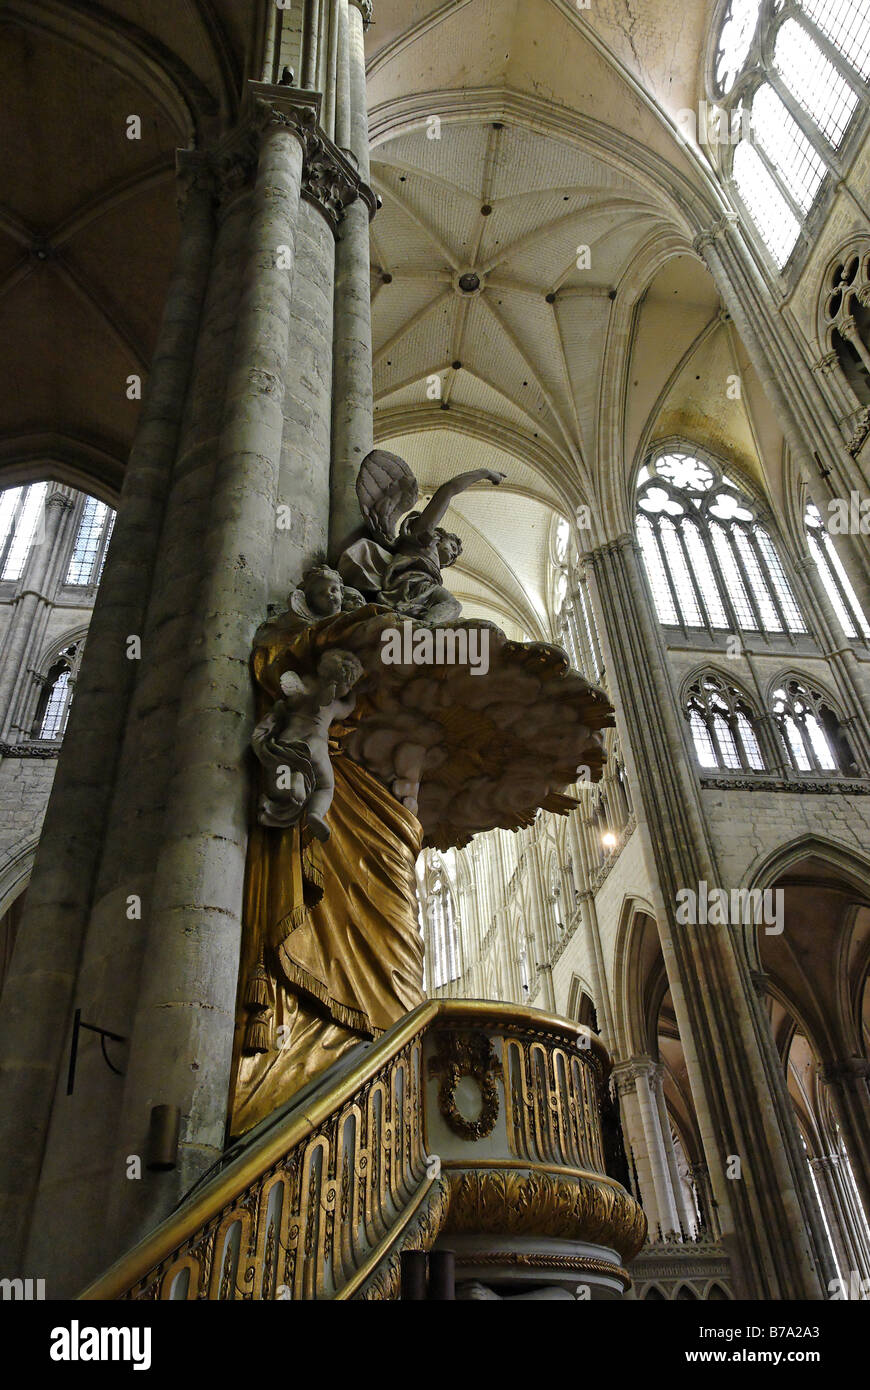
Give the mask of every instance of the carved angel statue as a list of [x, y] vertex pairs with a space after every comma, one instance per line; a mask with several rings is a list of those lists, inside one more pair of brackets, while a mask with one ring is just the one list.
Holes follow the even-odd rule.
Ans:
[[342, 579], [376, 602], [383, 603], [405, 617], [418, 619], [433, 626], [454, 623], [461, 615], [461, 605], [442, 584], [442, 569], [454, 563], [463, 549], [460, 538], [439, 525], [453, 499], [478, 482], [487, 481], [497, 486], [506, 475], [486, 468], [463, 473], [439, 488], [422, 511], [413, 510], [419, 496], [418, 483], [406, 462], [392, 453], [375, 449], [362, 462], [355, 487], [369, 535], [348, 545], [337, 562]]
[[350, 611], [362, 606], [365, 601], [362, 595], [356, 590], [343, 585], [341, 578], [337, 571], [323, 564], [313, 566], [306, 571], [300, 584], [288, 597], [288, 608], [298, 617], [311, 624], [344, 611]]
[[257, 726], [252, 736], [252, 747], [265, 772], [266, 791], [259, 800], [258, 821], [265, 826], [289, 827], [304, 819], [312, 833], [323, 841], [331, 834], [325, 820], [334, 795], [334, 775], [329, 756], [328, 735], [333, 720], [348, 716], [355, 706], [355, 696], [350, 692], [363, 675], [363, 666], [356, 656], [338, 648], [327, 651], [319, 661], [316, 676], [301, 676], [286, 671], [279, 680], [283, 694]]

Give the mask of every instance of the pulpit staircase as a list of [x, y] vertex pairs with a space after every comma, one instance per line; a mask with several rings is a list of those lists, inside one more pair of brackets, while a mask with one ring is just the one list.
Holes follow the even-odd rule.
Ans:
[[389, 1300], [399, 1298], [401, 1251], [449, 1247], [456, 1255], [457, 1283], [502, 1298], [541, 1288], [563, 1297], [618, 1298], [631, 1283], [624, 1266], [641, 1248], [647, 1227], [641, 1208], [606, 1169], [601, 1120], [610, 1062], [599, 1042], [583, 1027], [532, 1009], [485, 1001], [437, 1000], [421, 1005], [375, 1042], [363, 1043], [236, 1145], [166, 1220], [84, 1292], [83, 1299], [230, 1300]]

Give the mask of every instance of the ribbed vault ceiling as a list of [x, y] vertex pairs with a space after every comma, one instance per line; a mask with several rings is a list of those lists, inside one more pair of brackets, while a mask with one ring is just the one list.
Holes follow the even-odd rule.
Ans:
[[[777, 459], [781, 439], [706, 272], [692, 253], [688, 207], [716, 208], [700, 159], [675, 140], [673, 120], [702, 93], [703, 51], [714, 0], [676, 7], [664, 0], [598, 0], [585, 12], [569, 0], [378, 0], [367, 41], [374, 180], [384, 202], [371, 233], [377, 437], [412, 462], [425, 493], [462, 468], [490, 466], [507, 473], [505, 485], [464, 496], [448, 518], [466, 544], [449, 581], [470, 612], [491, 617], [515, 635], [545, 636], [549, 549], [554, 519], [587, 500], [601, 511], [596, 538], [628, 524], [629, 475], [652, 438], [679, 433], [710, 442], [760, 478], [759, 453]], [[4, 184], [0, 199], [0, 365], [7, 388], [0, 411], [0, 466], [8, 483], [53, 459], [69, 480], [114, 500], [140, 408], [125, 395], [128, 376], [147, 373], [177, 242], [173, 173], [175, 149], [208, 140], [233, 117], [256, 14], [255, 0], [107, 0], [8, 0], [0, 14], [0, 57], [4, 70]], [[748, 387], [739, 403], [724, 396], [725, 367], [742, 372]], [[130, 114], [142, 117], [142, 140], [125, 138]], [[463, 294], [458, 279], [471, 272], [479, 277], [479, 291]], [[580, 246], [589, 248], [589, 267], [577, 266]]]
[[373, 134], [373, 180], [384, 204], [371, 230], [376, 439], [411, 462], [427, 494], [454, 472], [488, 465], [508, 474], [498, 492], [484, 485], [455, 504], [450, 519], [465, 541], [464, 554], [447, 582], [472, 612], [496, 618], [508, 606], [519, 629], [538, 637], [546, 620], [549, 550], [554, 519], [585, 501], [593, 507], [593, 543], [626, 528], [633, 471], [654, 439], [680, 435], [732, 458], [746, 477], [761, 482], [760, 449], [781, 444], [740, 342], [683, 224], [675, 191], [699, 177], [672, 131], [677, 109], [698, 102], [711, 4], [597, 3], [587, 12], [554, 0], [457, 0], [447, 4], [380, 4], [368, 41]]

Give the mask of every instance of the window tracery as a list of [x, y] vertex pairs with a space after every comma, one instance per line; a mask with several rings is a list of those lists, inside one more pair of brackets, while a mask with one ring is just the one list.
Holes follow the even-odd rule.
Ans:
[[659, 454], [640, 470], [638, 481], [636, 531], [655, 607], [661, 624], [717, 632], [743, 630], [776, 634], [807, 632], [807, 628], [778, 553], [753, 501], [719, 468], [691, 453], [668, 450]]
[[562, 517], [557, 524], [554, 537], [552, 590], [555, 637], [568, 653], [573, 666], [591, 682], [600, 685], [604, 679], [604, 666], [597, 622], [586, 582], [585, 571], [579, 560], [571, 535], [570, 523]]
[[742, 693], [712, 671], [700, 676], [690, 688], [685, 708], [698, 761], [702, 768], [714, 770], [740, 770], [760, 773], [765, 770], [765, 762], [755, 730], [755, 715]]
[[839, 772], [855, 774], [857, 765], [837, 715], [820, 693], [801, 680], [790, 678], [774, 689], [771, 699], [773, 717], [793, 770], [801, 772]]
[[32, 545], [37, 539], [44, 514], [44, 505], [48, 486], [47, 481], [5, 489], [0, 495], [0, 580], [15, 581], [21, 577]]
[[861, 637], [870, 641], [870, 622], [864, 612], [835, 547], [825, 528], [821, 513], [813, 503], [808, 503], [804, 518], [810, 552], [816, 564], [834, 611], [846, 637], [852, 639]]
[[866, 106], [865, 84], [870, 72], [870, 44], [866, 12], [861, 0], [776, 0], [770, 5], [758, 0], [728, 0], [718, 29], [711, 60], [712, 93], [721, 111], [719, 149], [722, 170], [779, 270], [783, 269], [798, 243], [805, 219], [816, 203], [828, 173], [837, 171], [837, 156], [860, 109]]
[[836, 365], [848, 392], [846, 404], [852, 411], [870, 406], [870, 244], [860, 240], [842, 252], [825, 277], [820, 296], [819, 309], [820, 335], [827, 355], [819, 365], [825, 368]]
[[80, 639], [66, 644], [49, 659], [46, 675], [40, 681], [41, 687], [32, 724], [31, 737], [47, 741], [60, 741], [64, 736], [74, 692], [75, 680], [80, 664], [84, 641]]

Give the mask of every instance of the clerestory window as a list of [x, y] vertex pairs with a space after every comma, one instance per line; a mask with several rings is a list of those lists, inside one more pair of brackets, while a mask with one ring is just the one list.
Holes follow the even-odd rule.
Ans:
[[115, 518], [114, 511], [93, 497], [87, 496], [80, 518], [74, 546], [68, 567], [65, 582], [70, 585], [88, 585], [99, 583]]
[[842, 563], [833, 542], [824, 525], [821, 513], [811, 502], [804, 513], [809, 549], [818, 569], [832, 606], [845, 636], [851, 639], [861, 637], [870, 641], [870, 625]]
[[865, 0], [730, 0], [718, 29], [712, 63], [712, 83], [720, 117], [719, 148], [723, 175], [730, 176], [734, 190], [777, 267], [782, 270], [799, 240], [804, 221], [815, 204], [828, 172], [836, 172], [836, 157], [858, 113], [867, 106], [866, 86], [870, 71], [870, 28]]
[[563, 518], [557, 524], [554, 541], [553, 576], [552, 585], [555, 637], [567, 652], [574, 667], [591, 682], [599, 684], [604, 680], [604, 666], [599, 632], [583, 569], [579, 562], [571, 537], [569, 522]]
[[24, 486], [8, 488], [0, 494], [0, 579], [10, 581], [20, 580], [32, 545], [41, 541], [44, 524], [44, 506], [48, 484], [41, 482]]
[[639, 470], [636, 530], [655, 607], [661, 624], [710, 632], [806, 633], [807, 628], [776, 547], [758, 516], [755, 504], [721, 469], [689, 452], [665, 451]]

